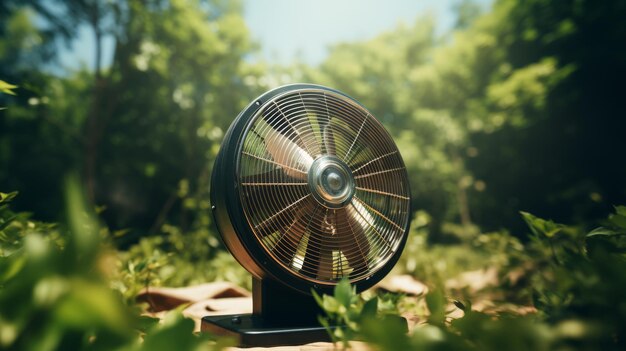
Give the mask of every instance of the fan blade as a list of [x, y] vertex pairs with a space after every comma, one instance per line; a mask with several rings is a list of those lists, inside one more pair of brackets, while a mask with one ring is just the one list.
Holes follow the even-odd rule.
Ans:
[[354, 199], [351, 202], [351, 206], [352, 210], [350, 214], [353, 219], [359, 224], [355, 229], [355, 231], [360, 227], [365, 234], [368, 229], [371, 229], [370, 241], [372, 245], [384, 246], [384, 250], [391, 249], [391, 247], [385, 236], [385, 231], [377, 225], [373, 214], [362, 204]]
[[299, 243], [302, 239], [306, 231], [303, 226], [297, 224], [305, 214], [303, 211], [302, 216], [296, 216], [288, 228], [284, 228], [281, 233], [281, 236], [272, 251], [284, 265], [291, 265], [296, 253]]
[[292, 177], [288, 174], [284, 172], [283, 168], [278, 168], [262, 173], [254, 174], [241, 177], [241, 184], [252, 183], [295, 183], [302, 182], [297, 179], [299, 178]]
[[302, 148], [295, 142], [291, 140], [287, 137], [274, 129], [270, 129], [270, 131], [265, 138], [265, 143], [268, 151], [276, 163], [280, 165], [288, 176], [299, 179], [307, 180], [307, 172], [313, 162], [313, 157]]
[[332, 250], [328, 245], [323, 245], [319, 242], [315, 242], [315, 237], [311, 236], [307, 245], [301, 271], [306, 274], [314, 276], [320, 279], [332, 279], [333, 271], [332, 267], [333, 263]]
[[328, 214], [328, 210], [324, 209], [327, 213], [323, 214], [313, 215], [307, 226], [308, 227], [309, 237], [306, 246], [301, 271], [303, 274], [322, 279], [333, 279], [333, 251], [335, 248], [332, 242], [334, 240], [328, 240], [328, 236], [334, 235], [327, 218]]
[[345, 156], [344, 162], [349, 165], [353, 169], [357, 169], [358, 165], [362, 164], [370, 160], [372, 152], [371, 147], [357, 143], [359, 144], [354, 144], [352, 149], [350, 153]]
[[351, 201], [352, 209], [350, 215], [355, 222], [357, 223], [360, 228], [364, 231], [371, 227], [374, 222], [374, 218], [369, 212], [363, 205], [356, 201]]
[[245, 196], [252, 199], [270, 199], [274, 201], [278, 199], [284, 198], [286, 194], [304, 196], [307, 192], [307, 182], [297, 178], [292, 177], [281, 168], [277, 168], [268, 172], [246, 176], [241, 178], [241, 183]]
[[292, 113], [298, 116], [295, 123], [298, 130], [298, 134], [303, 143], [306, 142], [306, 148], [314, 158], [322, 153], [321, 147], [321, 143], [317, 138], [313, 130], [313, 126], [314, 122], [319, 128], [319, 116], [310, 113], [304, 98], [303, 98], [302, 94], [299, 94], [300, 100], [300, 106], [292, 107]]
[[[359, 161], [361, 162], [355, 163], [350, 165], [353, 172], [356, 175], [362, 174], [375, 171], [379, 167], [379, 163], [385, 164], [387, 162], [391, 162], [391, 164], [396, 164], [392, 161], [388, 161], [388, 158], [393, 157], [398, 153], [397, 149], [392, 151], [384, 154], [372, 159], [367, 159]], [[387, 166], [383, 168], [388, 168]]]
[[350, 267], [354, 268], [351, 275], [359, 274], [369, 269], [368, 261], [367, 258], [371, 249], [370, 244], [366, 237], [364, 228], [357, 222], [355, 222], [353, 217], [349, 215], [347, 210], [345, 208], [337, 212], [337, 222], [339, 227], [338, 234], [338, 240], [340, 248], [347, 259]]
[[291, 265], [296, 254], [299, 245], [307, 231], [310, 223], [318, 209], [311, 201], [305, 206], [298, 210], [288, 226], [281, 228], [281, 235], [277, 242], [272, 250], [285, 265]]
[[336, 155], [336, 148], [334, 134], [332, 128], [330, 119], [323, 125], [322, 130], [323, 143], [326, 153], [332, 155]]
[[256, 231], [265, 237], [278, 231], [282, 234], [287, 232], [294, 227], [294, 222], [297, 222], [314, 208], [314, 202], [309, 195], [307, 195], [277, 211], [274, 208], [279, 208], [280, 204], [271, 208], [273, 211], [269, 212], [269, 215], [255, 227]]

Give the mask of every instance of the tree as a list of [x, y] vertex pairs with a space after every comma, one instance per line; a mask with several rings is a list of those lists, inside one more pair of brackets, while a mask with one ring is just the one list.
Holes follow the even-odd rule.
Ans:
[[475, 14], [468, 2], [458, 5], [460, 30], [454, 32], [448, 44], [438, 45], [431, 32], [424, 31], [424, 20], [419, 18], [415, 27], [402, 27], [367, 42], [340, 45], [333, 48], [328, 59], [308, 77], [346, 91], [362, 101], [394, 134], [406, 159], [414, 192], [413, 207], [427, 209], [433, 216], [432, 229], [437, 233], [443, 222], [452, 221], [468, 225], [476, 222], [487, 229], [506, 227], [522, 231], [523, 225], [516, 213], [520, 209], [553, 214], [561, 221], [591, 220], [607, 210], [607, 205], [625, 202], [626, 196], [624, 184], [626, 167], [616, 164], [611, 150], [625, 150], [624, 138], [620, 136], [624, 129], [623, 110], [619, 105], [620, 77], [624, 76], [625, 54], [619, 43], [626, 35], [623, 22], [624, 4], [617, 2], [606, 4], [538, 1], [522, 2], [503, 0], [495, 3], [492, 11], [471, 21]]
[[626, 140], [621, 136], [626, 125], [620, 116], [624, 115], [621, 96], [622, 77], [626, 77], [626, 49], [620, 44], [626, 37], [626, 25], [622, 19], [626, 13], [626, 5], [622, 2], [554, 2], [537, 0], [520, 2], [500, 1], [495, 4], [494, 14], [503, 14], [493, 25], [492, 32], [498, 33], [496, 44], [504, 49], [508, 66], [500, 82], [492, 84], [488, 93], [487, 107], [492, 115], [508, 115], [511, 120], [517, 121], [491, 133], [477, 133], [472, 136], [472, 142], [482, 153], [468, 164], [474, 173], [486, 181], [489, 190], [477, 195], [474, 202], [477, 217], [486, 228], [505, 226], [520, 229], [521, 221], [514, 219], [515, 209], [528, 209], [538, 213], [550, 213], [558, 221], [589, 221], [608, 211], [610, 205], [626, 202], [626, 164], [616, 161], [620, 152], [626, 149]]
[[[76, 17], [74, 24], [88, 23], [96, 39], [108, 34], [116, 41], [111, 67], [101, 67], [97, 58], [94, 70], [83, 70], [66, 77], [47, 76], [35, 91], [22, 97], [21, 107], [12, 109], [3, 119], [2, 141], [12, 145], [5, 154], [8, 158], [4, 163], [12, 172], [0, 174], [13, 182], [18, 189], [32, 188], [40, 176], [35, 171], [24, 167], [24, 156], [32, 157], [34, 167], [43, 160], [59, 165], [50, 169], [48, 180], [55, 183], [71, 168], [81, 168], [94, 204], [105, 206], [104, 217], [116, 228], [131, 226], [141, 228], [140, 232], [157, 231], [164, 222], [172, 222], [188, 228], [198, 219], [197, 213], [206, 211], [208, 183], [212, 162], [224, 130], [250, 97], [258, 93], [258, 86], [245, 85], [243, 77], [259, 75], [260, 70], [242, 59], [255, 50], [241, 17], [241, 5], [232, 2], [187, 0], [157, 1], [128, 0], [121, 2], [79, 1], [75, 4], [64, 3], [53, 14], [60, 17]], [[25, 194], [23, 202], [40, 203], [44, 207], [56, 210], [60, 195], [50, 189], [59, 188], [48, 184], [48, 189], [38, 189], [40, 194]], [[57, 30], [62, 34], [70, 21], [55, 17], [51, 22], [58, 23]], [[49, 104], [38, 103], [35, 110], [27, 101], [33, 96], [40, 101], [45, 97]], [[24, 137], [15, 138], [18, 124], [23, 125]], [[203, 212], [202, 227], [208, 232], [208, 215]], [[23, 86], [34, 86], [23, 78], [13, 80]], [[62, 158], [50, 153], [53, 149], [68, 153]], [[33, 65], [28, 68], [34, 72], [41, 71], [43, 65]], [[14, 17], [26, 11], [15, 5]], [[24, 143], [35, 136], [40, 140], [37, 144]], [[32, 11], [37, 11], [39, 2], [30, 1]], [[32, 17], [22, 16], [24, 22], [32, 26]], [[17, 38], [3, 38], [4, 42], [15, 42]], [[35, 207], [38, 213], [47, 213]], [[34, 201], [44, 198], [48, 201]]]

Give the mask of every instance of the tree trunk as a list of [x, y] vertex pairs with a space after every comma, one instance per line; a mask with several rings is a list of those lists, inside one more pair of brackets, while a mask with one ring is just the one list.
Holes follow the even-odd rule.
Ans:
[[102, 76], [101, 60], [102, 52], [102, 31], [100, 27], [100, 12], [99, 5], [95, 4], [90, 12], [90, 23], [94, 32], [95, 48], [95, 57], [94, 74], [95, 78], [89, 116], [87, 117], [86, 128], [84, 163], [85, 183], [87, 197], [91, 204], [95, 204], [96, 200], [96, 187], [97, 177], [96, 172], [98, 152], [99, 145], [102, 132], [101, 130], [102, 126], [100, 113], [101, 107], [102, 95], [104, 91], [104, 84]]
[[468, 200], [467, 191], [468, 184], [465, 184], [465, 168], [464, 163], [461, 157], [454, 151], [453, 155], [455, 165], [459, 171], [460, 177], [457, 183], [457, 201], [461, 224], [465, 227], [472, 225]]

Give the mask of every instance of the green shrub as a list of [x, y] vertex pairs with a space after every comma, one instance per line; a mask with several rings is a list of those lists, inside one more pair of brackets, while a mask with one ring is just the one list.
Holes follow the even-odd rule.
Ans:
[[133, 299], [140, 290], [149, 286], [162, 286], [179, 287], [215, 281], [228, 281], [251, 290], [251, 278], [249, 273], [235, 260], [233, 256], [222, 248], [214, 234], [205, 229], [182, 233], [179, 228], [165, 225], [163, 235], [145, 237], [127, 250], [118, 252], [117, 273], [112, 282], [113, 286], [122, 292], [127, 299]]
[[169, 314], [162, 323], [156, 323], [155, 319], [139, 316], [140, 308], [125, 304], [121, 294], [109, 287], [109, 279], [112, 275], [116, 258], [115, 252], [102, 242], [108, 232], [99, 227], [94, 215], [87, 211], [76, 182], [69, 182], [67, 187], [68, 221], [67, 229], [30, 220], [28, 214], [12, 212], [7, 205], [17, 193], [0, 193], [0, 348], [26, 350], [177, 350], [221, 349], [225, 342], [209, 343], [207, 335], [193, 336], [194, 321], [183, 318], [178, 311]]
[[384, 317], [384, 322], [374, 313], [377, 299], [364, 302], [345, 281], [338, 285], [333, 296], [315, 297], [326, 313], [326, 326], [333, 322], [343, 328], [329, 329], [332, 338], [347, 346], [350, 339], [363, 339], [381, 350], [593, 350], [601, 349], [620, 350], [626, 347], [626, 278], [626, 207], [620, 206], [601, 227], [587, 233], [577, 227], [566, 226], [538, 218], [528, 213], [521, 213], [531, 231], [531, 240], [517, 258], [503, 263], [502, 267], [513, 269], [521, 265], [527, 266], [528, 283], [521, 295], [531, 294], [537, 313], [523, 315], [512, 313], [489, 314], [472, 310], [471, 304], [454, 301], [455, 306], [463, 310], [463, 317], [451, 319], [449, 314], [454, 308], [442, 288], [436, 289], [427, 294], [424, 299], [429, 312], [427, 324], [416, 327], [411, 334], [404, 333], [403, 322]]

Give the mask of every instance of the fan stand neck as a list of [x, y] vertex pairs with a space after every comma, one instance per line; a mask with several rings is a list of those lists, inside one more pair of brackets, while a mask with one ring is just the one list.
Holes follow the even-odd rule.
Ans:
[[288, 323], [292, 325], [305, 325], [318, 324], [317, 319], [318, 315], [323, 315], [324, 311], [317, 304], [313, 296], [300, 293], [295, 290], [290, 288], [271, 279], [259, 279], [253, 278], [253, 313], [262, 316], [265, 320], [278, 323]]

